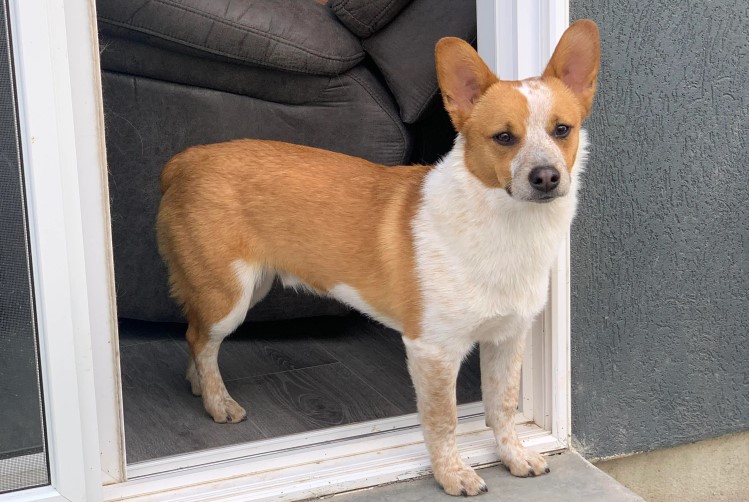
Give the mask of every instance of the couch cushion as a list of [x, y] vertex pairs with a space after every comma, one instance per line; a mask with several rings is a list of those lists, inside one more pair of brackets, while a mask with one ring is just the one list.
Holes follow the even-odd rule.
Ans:
[[[411, 138], [397, 114], [396, 106], [381, 83], [362, 65], [330, 81], [314, 102], [299, 105], [281, 104], [235, 94], [105, 71], [102, 75], [111, 211], [112, 234], [118, 313], [122, 317], [154, 321], [173, 321], [182, 319], [179, 309], [169, 297], [166, 269], [157, 252], [155, 222], [160, 196], [158, 178], [164, 164], [169, 158], [188, 147], [240, 138], [274, 139], [339, 151], [387, 164], [402, 164], [410, 158]], [[306, 297], [299, 298], [296, 292], [286, 290], [284, 301], [279, 303], [280, 292], [253, 309], [250, 319], [261, 319], [307, 315], [317, 309], [316, 313], [332, 313], [331, 307], [321, 310]]]
[[364, 48], [372, 58], [383, 74], [400, 107], [400, 115], [405, 123], [415, 123], [436, 95], [438, 90], [434, 58], [434, 50], [436, 43], [440, 38], [448, 36], [458, 37], [473, 43], [476, 38], [476, 14], [474, 1], [460, 0], [415, 0], [389, 24], [380, 31], [363, 41]]
[[97, 0], [99, 26], [103, 33], [118, 36], [149, 37], [149, 42], [154, 42], [173, 50], [199, 51], [205, 57], [213, 57], [289, 71], [326, 75], [337, 75], [353, 67], [363, 59], [364, 53], [358, 39], [339, 23], [330, 9], [313, 1], [284, 0]]
[[338, 77], [284, 71], [257, 66], [240, 64], [167, 49], [152, 44], [125, 38], [101, 35], [100, 40], [100, 60], [102, 70], [193, 86], [239, 94], [273, 102], [289, 104], [303, 104], [313, 101], [329, 86], [330, 80]]
[[354, 33], [363, 38], [367, 37], [375, 33], [390, 22], [408, 4], [413, 0], [330, 0], [329, 6], [344, 25]]

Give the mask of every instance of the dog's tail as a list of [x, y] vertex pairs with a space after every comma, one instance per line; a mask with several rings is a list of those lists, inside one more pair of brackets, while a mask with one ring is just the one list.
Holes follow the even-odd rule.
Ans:
[[181, 167], [181, 154], [178, 154], [169, 160], [164, 167], [160, 176], [160, 189], [162, 195], [168, 190]]

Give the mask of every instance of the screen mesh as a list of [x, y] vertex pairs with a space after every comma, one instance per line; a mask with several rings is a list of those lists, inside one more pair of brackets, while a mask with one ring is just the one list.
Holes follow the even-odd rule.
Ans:
[[0, 251], [0, 493], [49, 483], [49, 478], [44, 427], [36, 328], [22, 167], [20, 155], [10, 36], [8, 26], [8, 5], [6, 0], [0, 0]]

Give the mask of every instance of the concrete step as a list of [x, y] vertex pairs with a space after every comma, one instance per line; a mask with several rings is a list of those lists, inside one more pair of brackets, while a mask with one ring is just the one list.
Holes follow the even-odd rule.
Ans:
[[[533, 502], [537, 501], [592, 502], [627, 502], [642, 501], [643, 499], [591, 464], [573, 451], [547, 457], [551, 473], [535, 478], [519, 478], [511, 476], [507, 470], [501, 466], [483, 468], [478, 471], [487, 484], [489, 491], [476, 497], [476, 501], [512, 501]], [[325, 499], [334, 502], [424, 502], [455, 501], [456, 498], [445, 494], [432, 477], [428, 477], [332, 496]]]

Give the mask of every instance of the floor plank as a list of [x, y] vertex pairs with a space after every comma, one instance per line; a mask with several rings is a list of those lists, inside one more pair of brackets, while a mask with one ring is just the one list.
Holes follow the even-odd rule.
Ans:
[[468, 356], [463, 363], [458, 377], [457, 388], [457, 400], [459, 404], [463, 404], [482, 401], [481, 386], [480, 366], [478, 345]]
[[400, 415], [399, 409], [366, 384], [341, 363], [325, 365], [228, 382], [227, 388], [237, 401], [247, 407], [249, 420], [268, 437], [278, 436]]
[[353, 315], [345, 319], [334, 329], [329, 329], [315, 337], [314, 341], [324, 350], [328, 352], [362, 380], [396, 405], [402, 414], [415, 412], [415, 395], [407, 369], [404, 349], [400, 334], [364, 318]]
[[[236, 332], [225, 339], [222, 343], [219, 355], [219, 366], [224, 380], [228, 381], [317, 366], [336, 362], [335, 358], [314, 343], [310, 334], [310, 320], [306, 324], [296, 321], [285, 323], [277, 322], [252, 323], [241, 326]], [[187, 355], [188, 347], [183, 335], [176, 339]]]
[[184, 377], [186, 356], [173, 340], [164, 340], [134, 345], [121, 348], [121, 358], [126, 448], [127, 462], [131, 463], [183, 453], [266, 438], [264, 434], [250, 421], [228, 425], [216, 424], [204, 410], [201, 399], [193, 396]]
[[[183, 325], [174, 323], [150, 323], [126, 320], [120, 321], [120, 340], [127, 457], [129, 463], [328, 427], [412, 413], [416, 409], [412, 385], [407, 371], [403, 344], [399, 334], [357, 314], [346, 316], [247, 324], [224, 342], [219, 358], [220, 366], [230, 393], [248, 412], [248, 420], [239, 424], [215, 424], [203, 409], [201, 400], [192, 396], [184, 379], [187, 351]], [[458, 387], [459, 403], [480, 400], [480, 382], [477, 353], [471, 356], [462, 369]]]
[[[408, 371], [404, 346], [400, 334], [362, 316], [354, 313], [338, 325], [336, 329], [329, 329], [312, 339], [356, 374], [364, 381], [399, 407], [402, 413], [416, 413], [415, 394]], [[477, 348], [463, 364], [458, 380], [457, 391], [457, 399], [460, 404], [481, 401], [479, 356]]]

